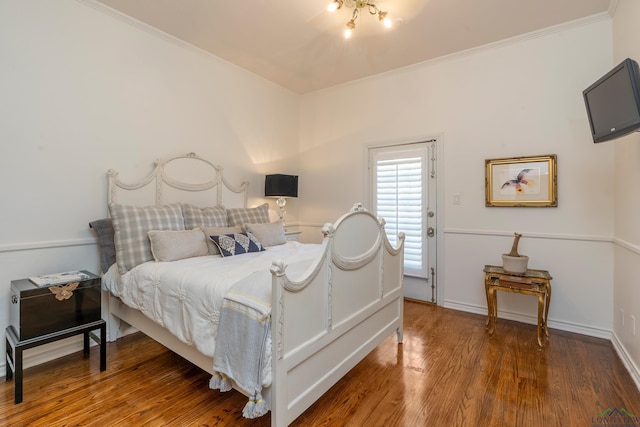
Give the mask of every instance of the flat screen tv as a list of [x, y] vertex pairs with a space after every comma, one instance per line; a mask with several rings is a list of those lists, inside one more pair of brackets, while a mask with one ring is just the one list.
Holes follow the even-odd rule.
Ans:
[[583, 95], [594, 144], [618, 138], [640, 129], [640, 94], [638, 84], [640, 80], [640, 74], [638, 63], [628, 58], [618, 65], [583, 91]]

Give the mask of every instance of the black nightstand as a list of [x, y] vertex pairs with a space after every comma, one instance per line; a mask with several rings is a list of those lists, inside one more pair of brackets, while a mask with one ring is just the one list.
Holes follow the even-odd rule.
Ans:
[[[12, 379], [15, 373], [14, 398], [16, 404], [22, 402], [23, 362], [23, 350], [84, 333], [84, 354], [89, 354], [90, 338], [100, 345], [100, 371], [106, 370], [106, 322], [101, 319], [101, 296], [100, 277], [86, 271], [82, 271], [89, 277], [76, 283], [73, 290], [67, 290], [62, 296], [60, 291], [69, 285], [46, 286], [38, 287], [27, 279], [11, 281], [10, 325], [6, 329], [6, 380]], [[94, 331], [100, 329], [100, 337], [96, 336]]]

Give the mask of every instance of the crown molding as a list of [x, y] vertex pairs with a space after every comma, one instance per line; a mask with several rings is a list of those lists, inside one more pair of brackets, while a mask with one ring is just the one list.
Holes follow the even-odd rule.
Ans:
[[[208, 60], [229, 66], [244, 73], [250, 77], [280, 88], [284, 87], [257, 74], [203, 49], [141, 21], [112, 8], [96, 0], [74, 0], [83, 5], [91, 8], [105, 15], [117, 20], [149, 35], [163, 40], [166, 42], [200, 55]], [[284, 89], [293, 93], [290, 89], [284, 88]]]
[[[608, 10], [606, 11], [575, 20], [569, 21], [563, 23], [493, 42], [419, 62], [361, 78], [314, 91], [308, 93], [319, 93], [323, 91], [332, 90], [356, 82], [364, 82], [364, 81], [392, 75], [398, 72], [409, 72], [424, 67], [455, 59], [468, 57], [488, 51], [516, 44], [573, 29], [604, 21], [611, 21], [612, 18]], [[618, 0], [611, 0], [617, 4]]]
[[575, 20], [569, 21], [559, 24], [519, 35], [505, 39], [446, 55], [409, 66], [439, 62], [445, 60], [473, 55], [485, 51], [512, 45], [558, 33], [604, 21], [610, 21], [611, 19], [609, 12], [603, 12]]
[[134, 28], [173, 44], [190, 50], [201, 55], [224, 62], [226, 61], [204, 50], [170, 34], [110, 7], [96, 0], [75, 0], [79, 3], [92, 8], [103, 14], [111, 17]]
[[619, 0], [610, 0], [610, 1], [607, 13], [609, 14], [609, 16], [613, 18], [619, 4]]

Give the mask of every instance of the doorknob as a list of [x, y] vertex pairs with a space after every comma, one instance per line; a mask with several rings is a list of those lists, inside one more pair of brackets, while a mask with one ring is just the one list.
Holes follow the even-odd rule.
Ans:
[[427, 236], [430, 237], [434, 237], [435, 233], [435, 231], [433, 227], [428, 227], [427, 232]]

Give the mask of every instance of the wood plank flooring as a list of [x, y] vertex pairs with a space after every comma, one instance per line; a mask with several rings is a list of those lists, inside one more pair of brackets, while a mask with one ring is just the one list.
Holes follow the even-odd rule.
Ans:
[[[591, 426], [607, 408], [623, 408], [640, 418], [640, 394], [609, 341], [553, 330], [544, 350], [537, 349], [535, 326], [499, 319], [493, 338], [485, 333], [485, 317], [413, 302], [405, 302], [405, 329], [403, 346], [398, 346], [394, 335], [386, 340], [291, 425], [300, 426]], [[268, 416], [255, 420], [242, 419], [240, 412], [247, 399], [236, 391], [222, 393], [207, 389], [210, 376], [140, 333], [107, 344], [108, 369], [100, 373], [98, 348], [92, 347], [90, 358], [80, 352], [25, 370], [23, 404], [13, 405], [13, 381], [0, 380], [0, 426], [270, 426]]]

